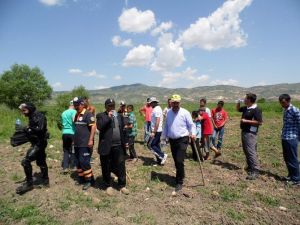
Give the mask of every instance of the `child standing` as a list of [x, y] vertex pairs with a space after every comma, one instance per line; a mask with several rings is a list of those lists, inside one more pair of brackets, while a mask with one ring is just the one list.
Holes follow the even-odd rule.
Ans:
[[[201, 122], [199, 118], [199, 114], [198, 111], [193, 111], [192, 114], [192, 118], [196, 128], [196, 136], [195, 145], [194, 145], [192, 140], [191, 145], [191, 146], [193, 154], [193, 158], [196, 162], [197, 161], [197, 157], [196, 152], [197, 150], [201, 161], [203, 161], [203, 156], [201, 151], [200, 150], [200, 145], [202, 129], [201, 128]], [[196, 148], [195, 150], [195, 146], [196, 144]]]
[[221, 154], [221, 152], [216, 149], [212, 143], [213, 126], [211, 120], [209, 116], [206, 112], [206, 108], [205, 107], [201, 107], [199, 110], [199, 118], [202, 122], [202, 131], [204, 143], [206, 154], [204, 157], [205, 160], [209, 159], [209, 151], [210, 149], [215, 152], [215, 154], [214, 158], [216, 158], [220, 156]]
[[128, 120], [128, 124], [124, 126], [127, 130], [128, 128], [127, 136], [128, 134], [128, 146], [130, 155], [130, 159], [134, 162], [138, 161], [137, 160], [137, 155], [134, 146], [135, 137], [137, 136], [137, 123], [135, 115], [133, 111], [134, 109], [133, 105], [129, 105], [127, 106]]

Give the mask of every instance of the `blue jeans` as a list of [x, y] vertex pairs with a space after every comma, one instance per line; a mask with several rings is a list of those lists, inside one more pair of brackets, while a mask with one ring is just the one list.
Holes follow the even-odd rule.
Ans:
[[151, 132], [151, 121], [145, 121], [144, 124], [144, 142], [147, 143]]
[[[222, 145], [223, 138], [224, 132], [224, 126], [223, 126], [219, 128], [214, 128], [214, 132], [212, 138], [212, 142], [214, 146], [218, 149], [221, 149]], [[217, 144], [216, 146], [216, 138], [218, 135]]]
[[161, 149], [160, 144], [160, 139], [162, 132], [156, 132], [154, 138], [153, 136], [153, 140], [151, 142], [150, 147], [153, 152], [154, 150], [154, 153], [156, 157], [158, 162], [162, 160], [164, 156], [164, 154]]
[[283, 156], [285, 162], [288, 170], [288, 176], [291, 177], [291, 180], [296, 181], [300, 181], [299, 163], [298, 160], [298, 139], [287, 140], [283, 140], [282, 138], [282, 142]]

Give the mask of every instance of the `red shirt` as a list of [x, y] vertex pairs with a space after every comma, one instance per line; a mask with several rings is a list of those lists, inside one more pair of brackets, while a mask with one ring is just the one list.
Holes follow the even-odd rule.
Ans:
[[224, 126], [226, 119], [227, 121], [228, 116], [227, 112], [222, 108], [216, 108], [212, 110], [212, 118], [217, 128], [219, 128], [223, 126]]
[[151, 122], [152, 108], [153, 107], [145, 105], [142, 109], [141, 111], [145, 113], [145, 121], [149, 122], [150, 120]]
[[212, 135], [213, 133], [213, 125], [209, 116], [206, 112], [203, 112], [199, 114], [202, 116], [202, 131], [203, 135]]

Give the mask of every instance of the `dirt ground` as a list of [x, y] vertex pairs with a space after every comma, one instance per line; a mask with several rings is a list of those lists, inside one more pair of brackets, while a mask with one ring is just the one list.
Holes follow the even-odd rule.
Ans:
[[[280, 125], [272, 120], [267, 121], [269, 125], [261, 128], [259, 136], [258, 151], [262, 169], [260, 177], [254, 181], [246, 181], [245, 162], [242, 150], [239, 145], [240, 135], [237, 120], [232, 119], [228, 124], [224, 139], [223, 155], [216, 161], [206, 161], [202, 164], [205, 181], [204, 187], [198, 163], [191, 160], [191, 148], [188, 149], [187, 158], [185, 162], [186, 176], [183, 192], [174, 198], [171, 194], [175, 185], [175, 169], [169, 148], [167, 146], [162, 149], [170, 155], [165, 166], [153, 166], [153, 155], [140, 143], [135, 143], [139, 159], [136, 163], [126, 162], [128, 175], [127, 180], [130, 192], [128, 196], [121, 194], [116, 188], [113, 196], [108, 196], [103, 189], [98, 153], [94, 150], [92, 167], [96, 180], [96, 185], [85, 192], [79, 187], [74, 185], [76, 174], [71, 172], [66, 175], [61, 175], [61, 141], [50, 139], [47, 150], [50, 181], [50, 188], [37, 188], [21, 196], [15, 194], [15, 189], [24, 178], [24, 174], [20, 162], [26, 152], [28, 145], [12, 148], [8, 141], [0, 144], [0, 193], [0, 224], [110, 224], [114, 225], [119, 224], [227, 224], [300, 224], [300, 187], [291, 187], [284, 184], [280, 177], [286, 175], [286, 170], [282, 158], [279, 139]], [[38, 168], [34, 165], [33, 171], [39, 172]], [[38, 173], [34, 176], [39, 177]]]

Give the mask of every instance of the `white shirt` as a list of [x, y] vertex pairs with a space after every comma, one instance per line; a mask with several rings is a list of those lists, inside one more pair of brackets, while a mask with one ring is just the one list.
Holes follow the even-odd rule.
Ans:
[[159, 116], [160, 120], [159, 125], [157, 131], [155, 132], [162, 132], [163, 117], [163, 113], [161, 108], [158, 104], [157, 106], [153, 108], [151, 116], [151, 131], [153, 131], [156, 123], [156, 120]]

